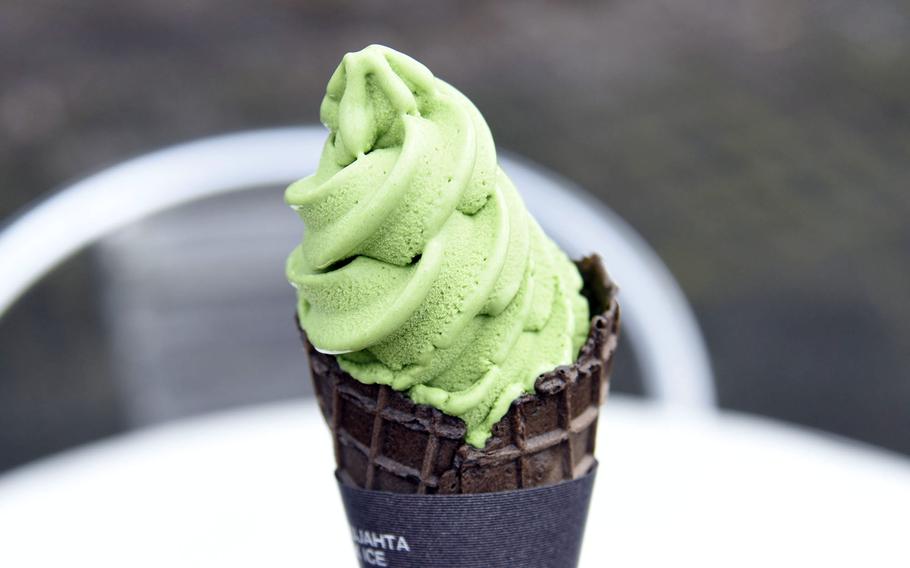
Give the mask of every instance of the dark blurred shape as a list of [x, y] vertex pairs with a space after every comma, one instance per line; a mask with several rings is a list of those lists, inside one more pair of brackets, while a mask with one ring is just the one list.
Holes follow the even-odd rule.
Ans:
[[28, 293], [0, 322], [0, 470], [123, 430], [126, 425], [122, 412], [119, 389], [111, 373], [105, 347], [107, 339], [100, 317], [101, 311], [95, 288], [97, 274], [88, 255], [80, 255], [59, 268], [47, 279]]
[[102, 291], [103, 322], [109, 333], [109, 352], [114, 376], [121, 387], [121, 400], [131, 427], [138, 427], [222, 408], [312, 394], [305, 357], [294, 333], [295, 294], [280, 270], [294, 238], [300, 234], [300, 223], [283, 203], [282, 188], [263, 188], [189, 204], [134, 224], [101, 241], [93, 251], [104, 276]]
[[[0, 205], [2, 217], [62, 182], [135, 154], [184, 139], [243, 128], [314, 121], [325, 83], [342, 53], [378, 41], [410, 53], [469, 95], [488, 118], [498, 143], [565, 174], [605, 200], [649, 239], [678, 277], [701, 318], [715, 362], [721, 401], [725, 406], [785, 418], [910, 453], [910, 388], [906, 379], [910, 344], [910, 191], [910, 7], [899, 1], [706, 0], [579, 2], [507, 1], [469, 5], [459, 2], [275, 2], [267, 3], [92, 0], [63, 6], [44, 1], [4, 3], [0, 9], [0, 161], [5, 183]], [[39, 291], [0, 325], [2, 353], [50, 352], [22, 329], [47, 333], [49, 306], [72, 311], [76, 291], [93, 291], [93, 272], [88, 268], [73, 274], [75, 284]], [[31, 366], [20, 367], [2, 358], [0, 422], [7, 405], [21, 415], [46, 412], [57, 399], [40, 384], [53, 374]], [[72, 344], [88, 370], [104, 367], [103, 356]], [[114, 430], [118, 418], [113, 417], [92, 432]], [[80, 397], [99, 401], [110, 395], [79, 393]], [[94, 333], [90, 325], [74, 335]]]

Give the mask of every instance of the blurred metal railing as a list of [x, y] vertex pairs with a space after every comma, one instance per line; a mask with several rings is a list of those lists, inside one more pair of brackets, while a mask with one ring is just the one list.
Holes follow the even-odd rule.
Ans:
[[[319, 126], [252, 131], [209, 138], [170, 147], [130, 160], [82, 180], [45, 199], [13, 221], [0, 234], [0, 317], [31, 286], [65, 259], [108, 234], [144, 217], [195, 200], [226, 193], [286, 183], [314, 171], [326, 132]], [[690, 307], [674, 278], [650, 247], [629, 225], [597, 200], [568, 181], [516, 157], [505, 155], [499, 159], [545, 230], [575, 257], [595, 251], [602, 255], [613, 278], [620, 284], [625, 333], [634, 351], [648, 394], [667, 405], [707, 411], [715, 406], [713, 378], [703, 337]]]

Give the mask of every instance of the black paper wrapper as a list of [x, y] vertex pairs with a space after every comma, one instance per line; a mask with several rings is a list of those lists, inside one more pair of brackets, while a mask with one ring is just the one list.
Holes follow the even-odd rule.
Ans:
[[338, 481], [349, 524], [355, 552], [361, 567], [418, 568], [573, 568], [577, 566], [597, 468], [596, 464], [588, 474], [576, 479], [542, 487], [491, 493], [444, 495], [395, 493], [357, 488]]

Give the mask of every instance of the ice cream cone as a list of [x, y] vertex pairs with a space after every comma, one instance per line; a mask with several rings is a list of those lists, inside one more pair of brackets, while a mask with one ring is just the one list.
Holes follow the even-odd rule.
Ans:
[[306, 235], [288, 257], [285, 273], [297, 292], [297, 318], [309, 359], [317, 397], [333, 437], [340, 490], [358, 556], [363, 566], [487, 568], [505, 566], [567, 568], [576, 565], [596, 470], [594, 452], [596, 429], [618, 336], [619, 314], [614, 288], [596, 255], [574, 264], [532, 218], [515, 187], [497, 163], [495, 145], [485, 120], [469, 99], [418, 62], [385, 46], [373, 46], [345, 55], [328, 84], [319, 115], [330, 131], [317, 171], [288, 187], [284, 197], [306, 225]]

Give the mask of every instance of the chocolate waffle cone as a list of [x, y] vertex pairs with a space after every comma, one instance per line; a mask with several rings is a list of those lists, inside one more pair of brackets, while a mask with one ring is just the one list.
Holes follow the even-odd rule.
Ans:
[[465, 443], [466, 426], [461, 419], [446, 415], [431, 406], [413, 403], [407, 396], [384, 385], [364, 385], [339, 368], [335, 357], [318, 352], [301, 333], [309, 358], [318, 404], [333, 433], [338, 475], [343, 483], [359, 488], [402, 493], [435, 494], [475, 494], [544, 486], [587, 475], [595, 463], [593, 452], [600, 406], [606, 394], [619, 328], [619, 307], [615, 300], [616, 287], [609, 279], [598, 256], [594, 255], [577, 262], [593, 317], [589, 335], [576, 361], [539, 376], [535, 383], [535, 393], [523, 395], [513, 402], [507, 414], [493, 426], [491, 437], [482, 450]]

